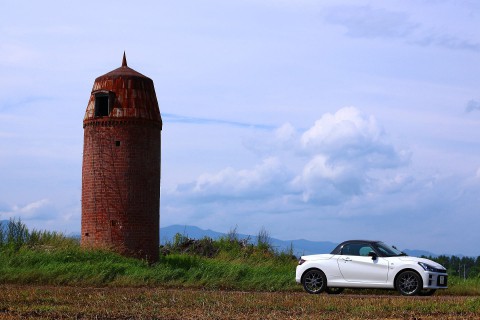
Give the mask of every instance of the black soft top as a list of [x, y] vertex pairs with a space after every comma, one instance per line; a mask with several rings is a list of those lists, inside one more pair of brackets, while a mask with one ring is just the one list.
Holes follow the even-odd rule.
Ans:
[[332, 254], [340, 254], [342, 249], [345, 244], [356, 243], [364, 243], [375, 244], [380, 242], [382, 241], [374, 240], [348, 240], [339, 244], [331, 253]]

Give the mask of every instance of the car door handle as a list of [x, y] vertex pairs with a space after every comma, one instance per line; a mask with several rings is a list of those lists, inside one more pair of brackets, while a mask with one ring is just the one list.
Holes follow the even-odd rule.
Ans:
[[345, 261], [345, 262], [350, 261], [352, 261], [352, 259], [348, 257], [344, 258], [341, 259]]

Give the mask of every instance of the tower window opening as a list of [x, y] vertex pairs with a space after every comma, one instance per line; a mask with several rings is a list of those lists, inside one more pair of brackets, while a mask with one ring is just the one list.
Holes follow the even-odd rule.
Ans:
[[109, 114], [109, 95], [104, 93], [100, 93], [102, 94], [96, 94], [95, 97], [95, 116], [97, 117], [108, 116]]
[[116, 142], [115, 140], [115, 144], [118, 148], [121, 144], [121, 142], [117, 140]]

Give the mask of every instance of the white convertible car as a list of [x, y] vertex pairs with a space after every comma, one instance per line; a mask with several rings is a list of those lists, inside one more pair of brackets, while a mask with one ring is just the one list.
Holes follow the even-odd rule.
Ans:
[[346, 288], [373, 288], [396, 289], [403, 295], [409, 296], [418, 295], [431, 295], [438, 289], [447, 289], [447, 271], [442, 265], [428, 259], [408, 256], [404, 253], [379, 241], [359, 240], [350, 240], [340, 244], [329, 254], [323, 254], [302, 256], [296, 269], [296, 282], [301, 284], [308, 293], [317, 294], [325, 291], [332, 294], [339, 294]]

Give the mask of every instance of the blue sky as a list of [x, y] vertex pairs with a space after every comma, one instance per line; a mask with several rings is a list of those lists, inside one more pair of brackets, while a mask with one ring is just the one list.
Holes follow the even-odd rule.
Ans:
[[120, 66], [124, 49], [130, 66], [153, 79], [164, 122], [162, 141], [161, 226], [184, 224], [225, 232], [237, 226], [238, 232], [256, 234], [263, 226], [275, 238], [339, 241], [352, 238], [380, 239], [403, 248], [425, 249], [437, 253], [480, 255], [480, 216], [480, 2], [460, 0], [334, 1], [287, 0], [173, 1], [116, 1], [61, 3], [46, 0], [41, 2], [11, 1], [0, 4], [0, 220], [19, 216], [29, 227], [79, 233], [81, 209], [81, 168], [83, 137], [82, 120], [95, 78]]

